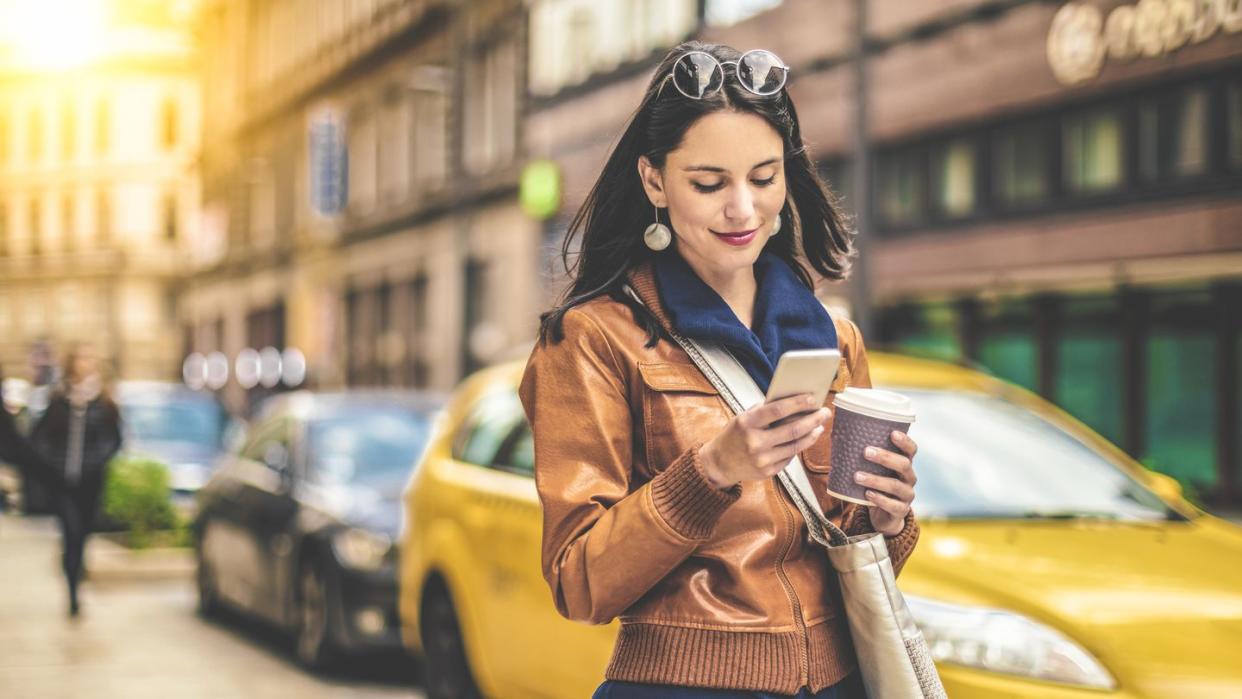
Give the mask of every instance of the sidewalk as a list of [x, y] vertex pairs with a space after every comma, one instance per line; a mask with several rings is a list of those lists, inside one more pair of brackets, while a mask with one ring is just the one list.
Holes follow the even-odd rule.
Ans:
[[0, 517], [0, 697], [19, 699], [185, 699], [250, 698], [349, 699], [423, 696], [406, 683], [384, 684], [348, 676], [318, 677], [306, 674], [295, 665], [280, 639], [241, 624], [204, 622], [194, 614], [195, 598], [192, 578], [167, 567], [155, 566], [137, 575], [111, 574], [108, 543], [91, 539], [90, 548], [103, 544], [87, 558], [100, 566], [82, 586], [82, 616], [72, 619], [67, 616], [66, 592], [59, 568], [59, 533], [53, 518]]

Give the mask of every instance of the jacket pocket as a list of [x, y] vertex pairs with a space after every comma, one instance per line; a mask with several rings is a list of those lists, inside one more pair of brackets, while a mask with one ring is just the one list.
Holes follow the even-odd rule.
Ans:
[[[828, 473], [831, 469], [831, 433], [836, 414], [834, 409], [833, 415], [825, 426], [825, 432], [812, 446], [803, 451], [801, 455], [805, 466], [810, 471], [817, 473]], [[825, 406], [832, 407], [835, 396], [852, 383], [848, 367], [843, 357], [839, 366], [837, 374], [831, 386], [825, 402]]]
[[688, 448], [711, 439], [726, 425], [731, 413], [717, 391], [695, 365], [660, 362], [640, 362], [638, 366], [643, 382], [643, 419], [647, 464], [652, 476], [664, 469]]

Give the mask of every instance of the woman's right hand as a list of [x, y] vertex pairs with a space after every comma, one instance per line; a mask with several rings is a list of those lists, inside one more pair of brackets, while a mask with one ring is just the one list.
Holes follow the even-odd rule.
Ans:
[[[810, 394], [801, 394], [758, 405], [733, 417], [722, 431], [700, 448], [698, 457], [708, 480], [723, 490], [743, 481], [765, 480], [779, 473], [792, 457], [814, 444], [824, 432], [824, 424], [832, 414], [828, 407], [815, 408], [817, 404]], [[776, 424], [790, 416], [810, 410], [809, 414], [787, 422]]]

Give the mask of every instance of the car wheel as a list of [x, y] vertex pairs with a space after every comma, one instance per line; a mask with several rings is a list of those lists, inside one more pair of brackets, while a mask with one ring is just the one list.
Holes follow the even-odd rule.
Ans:
[[295, 647], [298, 661], [307, 668], [318, 671], [328, 669], [336, 657], [328, 635], [329, 607], [326, 581], [317, 567], [310, 563], [304, 563], [298, 577], [298, 588], [297, 592], [298, 608]]
[[481, 695], [475, 683], [470, 669], [456, 612], [448, 592], [439, 586], [430, 591], [423, 607], [424, 684], [429, 699], [479, 699]]
[[197, 604], [197, 613], [204, 618], [212, 618], [218, 616], [221, 610], [221, 604], [214, 572], [205, 557], [205, 553], [200, 548], [197, 558], [196, 572]]

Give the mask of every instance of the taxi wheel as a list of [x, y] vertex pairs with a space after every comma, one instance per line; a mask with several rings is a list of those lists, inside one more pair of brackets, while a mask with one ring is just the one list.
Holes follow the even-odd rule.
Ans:
[[215, 576], [211, 569], [209, 564], [200, 553], [198, 558], [196, 570], [197, 604], [197, 613], [204, 618], [212, 618], [219, 615], [221, 607], [216, 586]]
[[306, 562], [302, 565], [298, 578], [297, 598], [298, 602], [295, 648], [298, 661], [306, 668], [317, 671], [328, 669], [336, 658], [328, 633], [328, 600], [326, 580], [313, 563]]
[[429, 699], [479, 699], [481, 695], [472, 677], [456, 612], [448, 592], [440, 586], [430, 591], [424, 603], [423, 616], [423, 638], [425, 665], [424, 683]]

